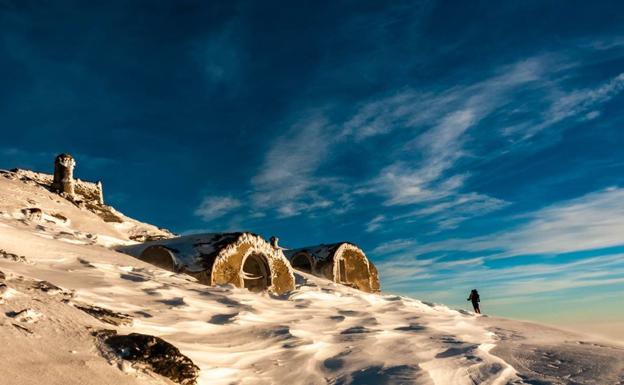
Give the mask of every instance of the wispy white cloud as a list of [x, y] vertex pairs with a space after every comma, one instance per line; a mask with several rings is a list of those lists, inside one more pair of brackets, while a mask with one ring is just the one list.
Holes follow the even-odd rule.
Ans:
[[[336, 200], [341, 200], [340, 193], [344, 186], [335, 179], [315, 174], [318, 168], [327, 158], [334, 145], [334, 140], [332, 136], [332, 128], [321, 112], [315, 112], [306, 118], [300, 120], [283, 135], [273, 142], [257, 175], [253, 177], [252, 182], [253, 191], [251, 197], [254, 208], [258, 210], [273, 209], [282, 217], [287, 217], [320, 209], [327, 209], [334, 206]], [[329, 195], [322, 192], [327, 189], [333, 190]]]
[[608, 247], [624, 244], [624, 204], [624, 188], [613, 187], [585, 195], [579, 198], [555, 204], [540, 210], [530, 215], [531, 220], [520, 228], [502, 234], [498, 240], [484, 241], [484, 245], [493, 243], [508, 250], [507, 254], [559, 253]]
[[[420, 155], [416, 161], [398, 160], [382, 169], [378, 175], [361, 188], [357, 192], [378, 194], [385, 197], [384, 204], [388, 206], [403, 205], [425, 206], [393, 218], [385, 218], [390, 221], [412, 216], [435, 221], [440, 230], [455, 228], [464, 221], [475, 216], [486, 214], [507, 206], [509, 202], [477, 192], [466, 192], [466, 183], [471, 176], [464, 170], [459, 172], [455, 171], [456, 163], [467, 155], [473, 156], [470, 149], [465, 147], [470, 138], [470, 131], [477, 128], [484, 119], [492, 114], [516, 113], [508, 98], [516, 92], [528, 87], [536, 89], [547, 108], [541, 115], [534, 116], [529, 120], [501, 130], [489, 130], [493, 134], [499, 133], [505, 136], [514, 136], [507, 149], [499, 149], [490, 156], [500, 156], [508, 153], [519, 140], [526, 140], [543, 130], [567, 119], [588, 120], [597, 118], [600, 114], [599, 107], [620, 93], [624, 88], [624, 74], [619, 75], [604, 84], [591, 88], [576, 90], [563, 90], [559, 82], [546, 78], [546, 70], [565, 69], [567, 65], [559, 63], [550, 57], [538, 57], [502, 68], [495, 76], [478, 83], [462, 87], [458, 86], [437, 95], [428, 95], [430, 99], [426, 101], [409, 94], [396, 95], [364, 106], [356, 117], [349, 122], [348, 131], [357, 137], [364, 138], [388, 133], [399, 128], [410, 128], [416, 132], [416, 137], [404, 148]], [[421, 102], [407, 106], [399, 103]], [[374, 113], [387, 114], [382, 117], [375, 117]], [[433, 210], [440, 210], [439, 214], [430, 215]]]
[[379, 256], [387, 255], [392, 254], [398, 251], [403, 251], [407, 249], [412, 248], [416, 245], [415, 241], [411, 239], [396, 239], [394, 240], [385, 242], [379, 245], [371, 251], [372, 255]]
[[[559, 293], [582, 288], [603, 291], [616, 290], [624, 284], [624, 255], [616, 249], [610, 254], [608, 247], [624, 246], [624, 188], [608, 188], [545, 207], [515, 219], [525, 221], [514, 228], [484, 236], [462, 239], [451, 239], [436, 243], [420, 244], [412, 239], [399, 239], [381, 244], [371, 251], [370, 255], [385, 257], [377, 264], [384, 281], [384, 287], [389, 290], [408, 291], [417, 286], [421, 297], [443, 302], [458, 302], [458, 291], [476, 286], [487, 294], [489, 306], [500, 306], [523, 302], [534, 302], [537, 296]], [[552, 257], [554, 255], [601, 249], [594, 257]], [[520, 256], [524, 259], [522, 263], [489, 264], [496, 258]], [[459, 251], [486, 255], [470, 258], [452, 258]], [[436, 251], [435, 258], [425, 254]], [[492, 250], [496, 250], [497, 254], [488, 254]]]
[[378, 230], [382, 227], [383, 223], [386, 218], [384, 215], [378, 215], [375, 217], [367, 223], [366, 227], [366, 231], [369, 232], [373, 232]]
[[607, 36], [599, 37], [593, 37], [584, 39], [578, 42], [578, 46], [585, 48], [595, 51], [595, 50], [600, 51], [616, 49], [624, 47], [624, 36], [612, 35]]
[[621, 92], [624, 88], [624, 73], [622, 73], [607, 82], [597, 87], [575, 90], [559, 94], [556, 100], [546, 114], [547, 120], [546, 125], [555, 123], [570, 117], [582, 115], [595, 107], [608, 101]]
[[227, 196], [209, 196], [204, 198], [199, 207], [194, 212], [195, 215], [201, 217], [205, 221], [211, 221], [221, 217], [241, 207], [241, 202], [237, 199]]
[[[472, 111], [479, 111], [479, 116], [489, 111], [498, 103], [505, 102], [496, 98], [522, 84], [538, 80], [544, 71], [549, 59], [545, 57], [536, 57], [498, 68], [492, 77], [469, 84], [459, 85], [438, 90], [427, 90], [405, 89], [387, 96], [362, 103], [354, 115], [343, 124], [341, 135], [351, 136], [357, 140], [361, 140], [399, 130], [412, 130], [419, 134], [429, 127], [439, 124], [441, 133], [448, 135], [447, 141], [451, 141], [461, 129], [462, 120], [471, 119]], [[456, 122], [461, 124], [457, 127], [453, 127]]]
[[598, 249], [624, 245], [624, 204], [624, 188], [613, 187], [587, 194], [578, 198], [557, 203], [524, 215], [515, 220], [525, 220], [523, 224], [510, 229], [478, 237], [448, 239], [443, 241], [416, 245], [405, 244], [401, 254], [413, 258], [425, 253], [462, 251], [469, 252], [487, 252], [491, 255], [487, 258], [501, 258], [522, 255], [551, 255], [578, 251]]
[[[379, 174], [358, 190], [359, 193], [373, 193], [385, 197], [385, 206], [410, 205], [427, 205], [409, 212], [414, 216], [428, 216], [437, 222], [440, 229], [454, 228], [467, 219], [503, 208], [508, 202], [476, 192], [462, 192], [469, 174], [452, 172], [457, 161], [466, 155], [465, 145], [468, 131], [475, 127], [499, 105], [504, 103], [504, 96], [524, 84], [536, 81], [545, 67], [541, 59], [531, 59], [502, 68], [492, 77], [472, 85], [458, 86], [435, 95], [429, 94], [427, 98], [420, 98], [412, 94], [397, 95], [363, 106], [353, 119], [348, 122], [346, 131], [360, 139], [400, 129], [412, 129], [416, 136], [404, 148], [404, 152], [419, 154], [419, 160], [399, 160], [383, 168]], [[441, 210], [454, 208], [452, 215], [444, 215]], [[401, 215], [388, 220], [404, 219], [410, 215]], [[440, 210], [433, 217], [431, 207], [436, 207]], [[383, 115], [375, 118], [375, 113]]]
[[[570, 70], [570, 64], [554, 55], [531, 58], [497, 68], [491, 76], [479, 81], [436, 90], [404, 89], [389, 95], [362, 103], [352, 114], [338, 121], [328, 110], [308, 110], [298, 117], [290, 128], [272, 142], [261, 166], [251, 181], [251, 190], [248, 197], [250, 209], [256, 213], [271, 210], [281, 217], [332, 210], [338, 213], [347, 212], [353, 200], [370, 194], [381, 197], [385, 206], [413, 206], [409, 212], [413, 220], [423, 219], [436, 223], [439, 230], [453, 229], [468, 219], [493, 212], [507, 206], [510, 202], [470, 189], [470, 180], [479, 176], [457, 165], [466, 158], [491, 158], [509, 153], [519, 141], [530, 139], [538, 132], [567, 119], [594, 119], [600, 116], [599, 107], [619, 93], [624, 86], [624, 74], [598, 87], [579, 90], [565, 90], [554, 73]], [[319, 173], [319, 169], [341, 154], [341, 146], [354, 144], [393, 133], [410, 138], [405, 145], [387, 155], [388, 160], [366, 181], [346, 182], [345, 176]], [[528, 89], [540, 100], [540, 110], [518, 123], [488, 128], [485, 137], [483, 123], [486, 118], [517, 114], [518, 106], [511, 102], [518, 94]], [[488, 154], [475, 153], [471, 144], [478, 138], [497, 138], [506, 145]], [[397, 216], [385, 215], [366, 224], [366, 231], [374, 231], [395, 220], [411, 220], [407, 214]]]
[[509, 202], [486, 195], [473, 192], [457, 194], [446, 200], [422, 207], [394, 217], [396, 219], [406, 219], [411, 220], [428, 219], [436, 223], [439, 230], [447, 230], [456, 228], [463, 222], [474, 217], [488, 214], [499, 210], [509, 205]]
[[583, 121], [597, 118], [601, 113], [599, 109], [602, 105], [608, 102], [624, 90], [624, 72], [603, 83], [594, 87], [578, 89], [564, 89], [561, 84], [554, 82], [548, 83], [548, 89], [543, 94], [548, 107], [535, 119], [531, 119], [503, 129], [502, 134], [510, 136], [516, 136], [520, 139], [525, 140], [532, 137], [538, 133], [561, 122], [571, 120]]
[[472, 192], [474, 193], [459, 194], [456, 199], [449, 201], [441, 202], [418, 209], [415, 211], [404, 214], [398, 215], [397, 219], [414, 216], [416, 215], [421, 216], [434, 215], [447, 212], [450, 210], [465, 212], [467, 214], [471, 214], [477, 212], [487, 212], [498, 209], [507, 204], [504, 201], [481, 194]]
[[[500, 105], [505, 103], [505, 96], [519, 87], [539, 79], [545, 66], [544, 59], [536, 58], [500, 68], [494, 76], [480, 82], [462, 87], [457, 86], [425, 101], [421, 104], [411, 105], [409, 109], [404, 106], [394, 106], [395, 98], [390, 98], [385, 108], [375, 107], [381, 111], [390, 109], [394, 111], [391, 115], [403, 116], [409, 128], [424, 125], [424, 133], [418, 130], [415, 138], [405, 146], [407, 151], [421, 153], [422, 157], [415, 165], [404, 161], [395, 163], [383, 169], [378, 177], [371, 182], [373, 190], [387, 196], [386, 205], [412, 204], [442, 198], [455, 193], [463, 186], [466, 178], [465, 174], [448, 174], [458, 160], [465, 155], [464, 146], [468, 130], [475, 127]], [[410, 109], [418, 112], [409, 114]]]
[[464, 290], [477, 286], [486, 299], [489, 306], [507, 305], [522, 302], [533, 302], [549, 293], [553, 295], [570, 290], [606, 287], [613, 287], [618, 292], [617, 285], [624, 285], [624, 254], [619, 253], [565, 262], [550, 259], [542, 259], [516, 266], [492, 268], [485, 264], [486, 259], [481, 257], [449, 261], [443, 261], [439, 258], [425, 259], [400, 258], [379, 263], [378, 268], [384, 279], [384, 287], [389, 290], [409, 291], [411, 287], [418, 287], [419, 295], [424, 298], [449, 303], [461, 302], [460, 296]]

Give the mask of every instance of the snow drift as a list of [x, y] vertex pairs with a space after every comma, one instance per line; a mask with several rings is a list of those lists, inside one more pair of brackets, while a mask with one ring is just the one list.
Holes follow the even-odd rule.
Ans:
[[[187, 373], [182, 381], [196, 381], [201, 385], [329, 384], [333, 385], [398, 384], [445, 385], [491, 384], [618, 384], [624, 381], [624, 351], [619, 347], [588, 342], [581, 337], [538, 325], [484, 317], [397, 295], [370, 294], [305, 273], [297, 273], [294, 289], [278, 296], [266, 291], [258, 293], [230, 284], [205, 286], [192, 276], [167, 271], [106, 247], [112, 244], [130, 244], [136, 236], [172, 236], [167, 232], [111, 211], [123, 222], [110, 222], [87, 207], [78, 207], [28, 178], [22, 180], [16, 173], [6, 172], [0, 179], [0, 250], [0, 376], [3, 385], [44, 384], [52, 385], [151, 384], [171, 385], [176, 373]], [[174, 352], [184, 366], [179, 370], [162, 370], [161, 355], [154, 355], [157, 364], [147, 367], [131, 354], [103, 343], [99, 335], [145, 336], [139, 340], [159, 342], [167, 352]]]

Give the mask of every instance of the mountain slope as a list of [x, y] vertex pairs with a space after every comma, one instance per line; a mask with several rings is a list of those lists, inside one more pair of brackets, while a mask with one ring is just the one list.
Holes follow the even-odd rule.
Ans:
[[[114, 328], [120, 335], [136, 332], [158, 336], [176, 346], [200, 368], [198, 384], [502, 384], [583, 383], [610, 384], [621, 380], [622, 349], [596, 346], [580, 352], [608, 352], [615, 364], [585, 368], [588, 360], [576, 359], [580, 365], [540, 374], [531, 354], [519, 355], [524, 345], [538, 346], [521, 334], [531, 328], [521, 323], [484, 317], [400, 296], [368, 294], [305, 274], [298, 274], [296, 291], [279, 297], [232, 287], [209, 287], [200, 285], [191, 277], [170, 273], [104, 247], [114, 242], [130, 242], [130, 233], [140, 229], [161, 230], [127, 219], [131, 226], [121, 227], [106, 222], [88, 210], [69, 205], [61, 198], [21, 181], [0, 178], [0, 250], [0, 282], [6, 283], [0, 292], [0, 354], [3, 358], [0, 375], [6, 385], [33, 383], [63, 384], [171, 384], [169, 380], [119, 358], [103, 345], [94, 332]], [[43, 211], [70, 218], [70, 222], [60, 223], [29, 219], [21, 213], [24, 206], [41, 206]], [[97, 318], [79, 309], [95, 306], [129, 315]], [[549, 331], [553, 347], [576, 336]], [[585, 382], [565, 382], [573, 369], [583, 368]], [[554, 359], [537, 349], [540, 359], [556, 366], [561, 357], [549, 352]], [[518, 372], [508, 362], [525, 365]], [[582, 350], [591, 345], [577, 344]], [[533, 325], [538, 331], [546, 328]]]

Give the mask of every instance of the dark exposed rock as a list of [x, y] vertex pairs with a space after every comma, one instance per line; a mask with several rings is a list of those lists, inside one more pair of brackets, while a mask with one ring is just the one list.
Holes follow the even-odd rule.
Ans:
[[395, 328], [394, 330], [400, 331], [411, 332], [417, 332], [422, 331], [426, 329], [426, 327], [421, 325], [412, 323], [411, 325], [405, 326]]
[[21, 210], [22, 214], [24, 215], [27, 220], [35, 222], [41, 221], [43, 212], [40, 208], [33, 207], [35, 208], [25, 208]]
[[6, 275], [1, 271], [0, 272], [0, 280], [4, 280], [6, 279]]
[[42, 314], [33, 309], [26, 308], [19, 311], [9, 311], [4, 314], [8, 317], [13, 318], [19, 322], [32, 323], [36, 322], [42, 315]]
[[101, 330], [96, 330], [91, 332], [91, 336], [102, 338], [100, 339], [105, 339], [109, 337], [117, 335], [117, 331], [113, 329], [99, 329]]
[[63, 223], [67, 223], [69, 221], [68, 218], [61, 214], [57, 213], [52, 213], [51, 216], [59, 220]]
[[10, 253], [2, 249], [0, 249], [0, 257], [6, 259], [13, 260], [11, 261], [17, 262], [28, 263], [28, 261], [25, 256], [20, 256], [16, 254]]
[[372, 330], [365, 328], [367, 327], [359, 326], [356, 326], [343, 330], [340, 334], [346, 335], [344, 334], [355, 334], [368, 333]]
[[66, 290], [55, 285], [47, 281], [38, 281], [31, 287], [34, 289], [40, 290], [50, 295], [59, 295], [63, 298], [61, 299], [63, 302], [67, 302], [74, 297], [74, 291], [70, 290]]
[[131, 235], [129, 238], [134, 241], [141, 242], [141, 243], [146, 242], [162, 240], [167, 239], [168, 237], [164, 235], [156, 235], [148, 234], [144, 233], [146, 234], [139, 234]]
[[33, 334], [33, 331], [21, 325], [14, 323], [12, 323], [12, 327], [13, 326], [16, 328], [29, 334]]
[[105, 338], [105, 343], [110, 347], [122, 358], [129, 361], [138, 362], [149, 365], [154, 372], [166, 377], [175, 382], [181, 385], [195, 385], [199, 372], [199, 368], [187, 357], [182, 354], [176, 347], [160, 338], [153, 336], [135, 333], [127, 335], [116, 335]]
[[87, 201], [82, 203], [84, 208], [92, 212], [97, 215], [106, 222], [113, 223], [123, 223], [123, 218], [116, 213], [112, 207], [92, 201]]
[[117, 326], [124, 325], [132, 325], [132, 317], [127, 314], [111, 311], [111, 310], [95, 306], [74, 304], [75, 307], [98, 319], [103, 322]]
[[62, 291], [62, 289], [55, 285], [49, 282], [45, 281], [39, 281], [35, 283], [34, 288], [38, 289], [45, 292], [55, 292]]

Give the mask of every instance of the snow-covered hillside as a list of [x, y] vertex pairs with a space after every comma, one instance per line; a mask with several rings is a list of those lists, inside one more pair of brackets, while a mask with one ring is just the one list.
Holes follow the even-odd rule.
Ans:
[[[52, 180], [51, 175], [24, 170], [0, 171], [0, 217], [7, 221], [17, 221], [36, 226], [40, 235], [72, 242], [103, 245], [108, 246], [119, 244], [131, 244], [135, 240], [139, 240], [155, 238], [166, 238], [172, 236], [170, 232], [164, 229], [137, 221], [122, 214], [109, 205], [87, 205], [80, 207], [73, 202], [49, 191]], [[83, 182], [77, 181], [77, 187]]]
[[[3, 385], [44, 384], [172, 384], [170, 380], [121, 359], [97, 337], [102, 329], [115, 329], [118, 334], [141, 333], [157, 336], [174, 345], [200, 368], [198, 384], [452, 384], [619, 384], [624, 380], [624, 351], [620, 348], [580, 342], [579, 337], [532, 324], [476, 316], [470, 313], [400, 296], [368, 294], [305, 274], [297, 274], [297, 290], [279, 297], [231, 287], [209, 287], [198, 284], [192, 277], [170, 273], [108, 248], [115, 243], [130, 243], [135, 234], [164, 231], [125, 217], [122, 223], [108, 223], [91, 211], [76, 206], [37, 185], [0, 176], [0, 354], [0, 381]], [[114, 312], [99, 318], [86, 311], [95, 306]], [[29, 216], [25, 208], [40, 208], [43, 216]], [[550, 337], [547, 346], [527, 334], [539, 335]]]

